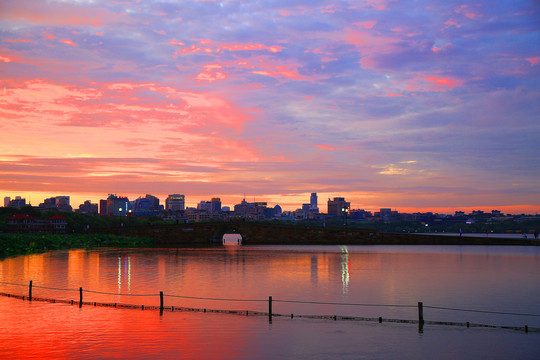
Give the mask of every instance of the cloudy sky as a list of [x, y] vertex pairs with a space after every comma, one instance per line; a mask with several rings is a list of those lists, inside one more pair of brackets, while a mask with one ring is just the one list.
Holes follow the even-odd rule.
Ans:
[[513, 212], [538, 212], [540, 208], [540, 4], [537, 0], [487, 1], [419, 0], [344, 0], [176, 1], [48, 0], [0, 0], [0, 196], [22, 195], [36, 205], [49, 195], [71, 195], [74, 208], [85, 199], [96, 201], [112, 192], [134, 198], [149, 193], [164, 199], [170, 193], [185, 193], [188, 206], [219, 195], [226, 206], [240, 202], [245, 192], [247, 200], [267, 201], [292, 211], [309, 200], [309, 192], [319, 192], [319, 205], [326, 212], [326, 198], [344, 195], [354, 208], [374, 210], [384, 206], [401, 211], [496, 209]]

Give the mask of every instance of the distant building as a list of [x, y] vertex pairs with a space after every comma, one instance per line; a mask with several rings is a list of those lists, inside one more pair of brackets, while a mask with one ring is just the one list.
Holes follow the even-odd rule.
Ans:
[[16, 196], [16, 198], [15, 199], [11, 199], [9, 203], [9, 207], [13, 207], [19, 209], [25, 206], [26, 206], [26, 199], [21, 198], [20, 196]]
[[389, 208], [381, 208], [380, 211], [380, 217], [382, 221], [390, 221], [392, 218], [392, 210]]
[[119, 197], [114, 194], [110, 194], [107, 200], [107, 214], [110, 216], [127, 216], [130, 210], [129, 201], [127, 197]]
[[10, 206], [10, 202], [11, 198], [9, 197], [4, 197], [4, 207], [8, 207]]
[[185, 210], [185, 196], [180, 194], [172, 194], [167, 197], [166, 202], [166, 207], [165, 205], [166, 210], [175, 211], [181, 211]]
[[64, 233], [66, 230], [67, 224], [67, 220], [64, 216], [56, 215], [44, 220], [35, 218], [27, 214], [15, 214], [7, 218], [7, 232], [24, 233]]
[[247, 202], [244, 197], [241, 203], [234, 206], [235, 215], [255, 219], [264, 219], [264, 211], [267, 207], [267, 202], [257, 202], [251, 203]]
[[342, 197], [334, 197], [333, 201], [329, 199], [327, 204], [328, 208], [328, 215], [339, 216], [343, 216], [345, 212], [344, 208], [345, 209], [350, 209], [350, 202], [346, 202], [344, 198]]
[[310, 202], [310, 209], [308, 209], [312, 212], [317, 213], [319, 212], [318, 205], [318, 200], [317, 193], [311, 193]]
[[71, 212], [73, 210], [70, 204], [70, 197], [68, 196], [55, 196], [57, 197], [46, 198], [43, 203], [40, 203], [38, 207], [41, 209], [55, 209], [61, 211], [67, 212]]
[[97, 215], [98, 211], [98, 204], [92, 204], [90, 200], [86, 200], [83, 204], [80, 204], [78, 209], [74, 211], [81, 214], [92, 215]]
[[160, 206], [160, 202], [159, 198], [149, 194], [146, 194], [145, 198], [151, 201], [151, 205], [150, 210], [156, 210], [154, 211], [161, 210], [162, 210], [162, 207]]
[[216, 197], [211, 199], [211, 205], [210, 212], [214, 214], [216, 213], [220, 213], [222, 209], [221, 205], [221, 199]]
[[208, 214], [211, 210], [211, 202], [209, 201], [200, 201], [199, 205], [198, 203], [197, 206], [197, 210], [203, 211], [204, 212], [208, 212]]
[[107, 200], [101, 199], [99, 203], [99, 214], [102, 215], [108, 215], [107, 208]]

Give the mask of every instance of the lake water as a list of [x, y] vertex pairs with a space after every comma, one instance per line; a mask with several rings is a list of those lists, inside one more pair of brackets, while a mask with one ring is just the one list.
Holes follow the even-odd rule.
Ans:
[[[0, 292], [27, 295], [29, 280], [33, 281], [33, 297], [79, 300], [79, 287], [83, 287], [84, 301], [147, 305], [160, 305], [159, 292], [163, 292], [165, 306], [258, 311], [267, 312], [269, 295], [273, 300], [273, 313], [295, 315], [274, 317], [237, 315], [211, 312], [159, 311], [71, 305], [0, 297], [0, 358], [72, 358], [95, 359], [109, 358], [232, 359], [475, 359], [540, 358], [540, 333], [501, 329], [426, 324], [420, 334], [417, 324], [301, 318], [297, 315], [331, 315], [414, 320], [418, 318], [417, 303], [423, 301], [425, 321], [445, 321], [540, 328], [540, 316], [505, 315], [433, 309], [426, 306], [444, 307], [499, 312], [540, 314], [540, 247], [452, 246], [228, 246], [200, 249], [120, 249], [59, 251], [7, 259], [0, 262]], [[304, 302], [388, 305], [400, 306], [323, 305]], [[225, 300], [194, 299], [190, 297], [229, 299]]]

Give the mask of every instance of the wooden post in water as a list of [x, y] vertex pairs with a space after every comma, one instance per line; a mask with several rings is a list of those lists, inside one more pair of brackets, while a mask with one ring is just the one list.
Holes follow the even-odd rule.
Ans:
[[160, 291], [160, 315], [164, 314], [163, 313], [164, 306], [163, 299], [163, 291]]
[[30, 280], [29, 285], [29, 301], [32, 301], [32, 280]]
[[422, 333], [423, 331], [424, 320], [423, 315], [423, 304], [422, 302], [418, 302], [418, 307], [419, 325], [419, 333]]
[[80, 287], [79, 292], [80, 293], [79, 308], [83, 307], [82, 306], [83, 298], [83, 292], [82, 287]]
[[271, 324], [272, 320], [272, 296], [269, 296], [269, 312], [268, 310], [269, 317], [269, 321]]

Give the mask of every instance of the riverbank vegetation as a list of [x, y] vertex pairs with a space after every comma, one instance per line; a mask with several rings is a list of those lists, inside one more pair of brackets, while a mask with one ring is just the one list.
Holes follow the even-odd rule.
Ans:
[[51, 250], [57, 250], [79, 248], [83, 248], [88, 249], [102, 247], [152, 247], [154, 244], [154, 240], [149, 238], [138, 238], [112, 235], [108, 234], [0, 234], [0, 258], [29, 254], [39, 253]]

